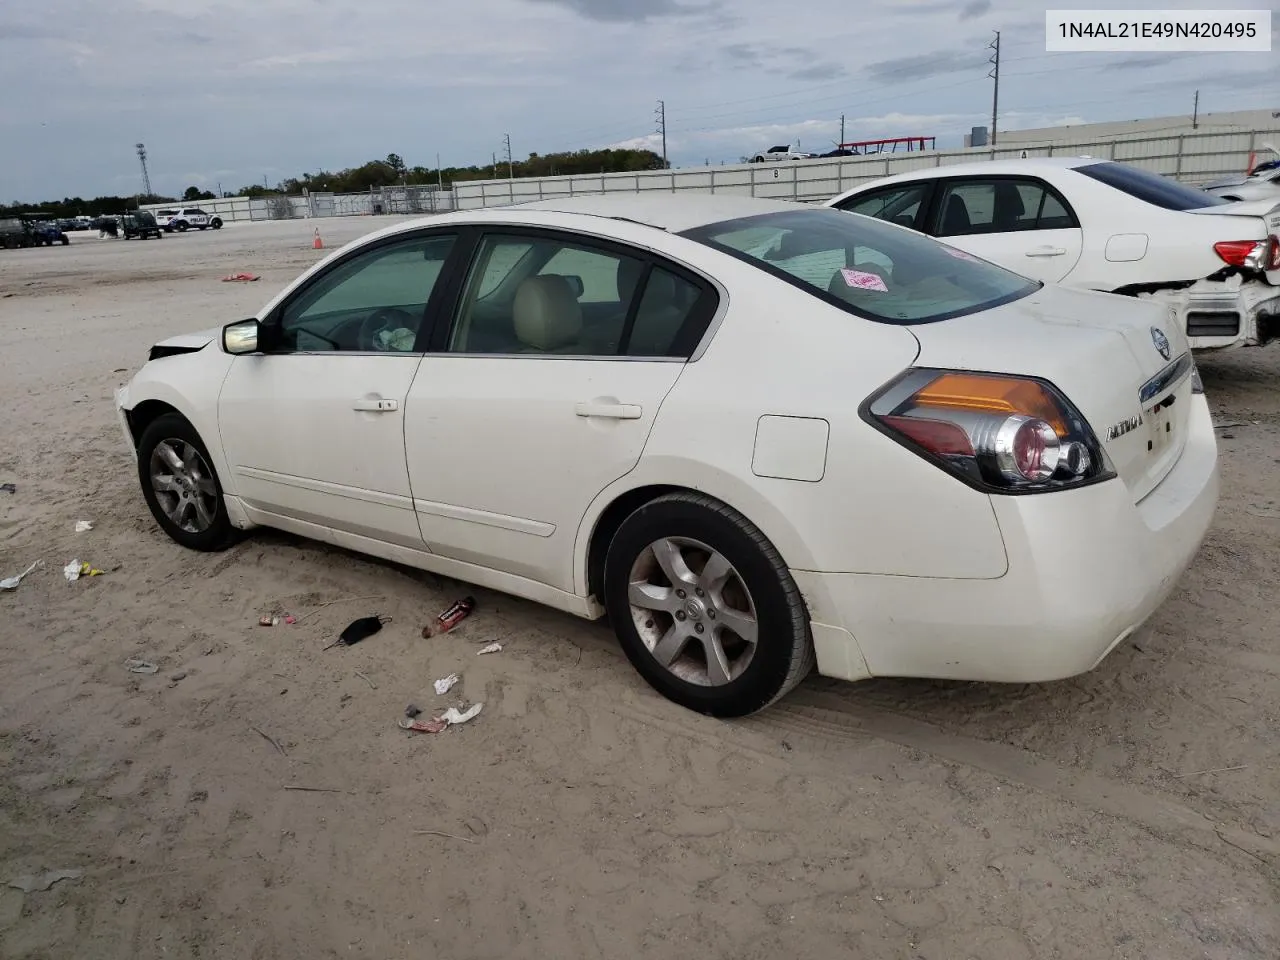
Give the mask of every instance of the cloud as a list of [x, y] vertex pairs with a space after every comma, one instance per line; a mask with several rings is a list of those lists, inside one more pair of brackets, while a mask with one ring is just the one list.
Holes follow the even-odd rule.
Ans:
[[22, 96], [0, 96], [0, 161], [5, 193], [27, 198], [104, 193], [138, 180], [134, 142], [147, 142], [152, 184], [171, 195], [203, 179], [231, 189], [321, 168], [352, 166], [394, 151], [412, 165], [487, 163], [509, 132], [516, 154], [587, 148], [625, 140], [658, 148], [653, 108], [660, 98], [667, 106], [669, 157], [675, 165], [732, 160], [784, 140], [818, 152], [840, 137], [839, 117], [845, 114], [847, 140], [933, 134], [941, 147], [957, 146], [971, 125], [989, 123], [988, 25], [999, 26], [1010, 80], [1001, 86], [1001, 130], [1076, 122], [1190, 114], [1194, 90], [1201, 90], [1200, 112], [1275, 106], [1267, 55], [1190, 54], [1162, 61], [1155, 56], [1091, 54], [1044, 57], [1043, 0], [970, 0], [815, 0], [789, 5], [772, 0], [472, 0], [464, 4], [377, 0], [375, 16], [366, 0], [52, 0], [0, 2], [0, 88]]
[[887, 82], [930, 78], [964, 71], [980, 69], [987, 59], [978, 51], [942, 50], [931, 53], [909, 55], [871, 63], [864, 68], [865, 75], [872, 81]]
[[1102, 64], [1102, 69], [1111, 71], [1120, 70], [1150, 69], [1175, 62], [1186, 56], [1185, 54], [1173, 53], [1163, 53], [1161, 54], [1132, 56], [1114, 60], [1108, 60]]
[[673, 0], [525, 0], [529, 2], [559, 6], [571, 11], [586, 19], [608, 23], [638, 23], [665, 17], [684, 17], [709, 12], [715, 7], [711, 4], [688, 4]]

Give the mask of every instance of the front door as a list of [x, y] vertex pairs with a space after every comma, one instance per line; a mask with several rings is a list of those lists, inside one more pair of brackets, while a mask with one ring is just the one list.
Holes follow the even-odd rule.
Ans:
[[403, 545], [422, 547], [404, 455], [404, 414], [407, 397], [422, 358], [419, 336], [427, 337], [436, 282], [456, 239], [451, 235], [422, 234], [393, 240], [341, 260], [309, 280], [263, 323], [263, 353], [235, 358], [219, 397], [219, 428], [238, 496], [252, 509]]
[[998, 264], [1029, 278], [1048, 283], [1063, 282], [1081, 257], [1083, 238], [1081, 227], [1063, 197], [1039, 179], [1027, 177], [975, 177], [948, 181], [942, 186], [935, 209], [934, 235], [944, 242]]
[[424, 360], [409, 395], [406, 413], [406, 447], [410, 481], [423, 535], [434, 553], [570, 590], [573, 584], [573, 552], [579, 525], [594, 497], [636, 465], [659, 410], [716, 308], [715, 290], [678, 267], [654, 264], [647, 253], [600, 244], [569, 234], [525, 231], [485, 234], [479, 241], [449, 333]]

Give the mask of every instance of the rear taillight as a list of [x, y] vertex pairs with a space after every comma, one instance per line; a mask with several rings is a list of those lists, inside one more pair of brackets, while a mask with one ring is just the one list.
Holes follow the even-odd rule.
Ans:
[[1034, 378], [914, 368], [878, 392], [864, 405], [863, 416], [886, 434], [969, 484], [994, 493], [1025, 493], [1064, 489], [1115, 475], [1098, 440], [1082, 416], [1051, 384]]
[[1218, 256], [1227, 264], [1244, 269], [1268, 271], [1280, 269], [1280, 238], [1272, 235], [1262, 240], [1222, 241], [1214, 244], [1214, 249]]

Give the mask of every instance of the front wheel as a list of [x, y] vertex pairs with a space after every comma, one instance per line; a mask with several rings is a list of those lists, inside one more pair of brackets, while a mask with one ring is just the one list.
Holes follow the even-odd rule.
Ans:
[[231, 545], [236, 537], [223, 498], [223, 492], [206, 447], [193, 426], [178, 413], [161, 415], [144, 430], [138, 446], [138, 470], [145, 500], [153, 515], [163, 530], [180, 545], [198, 551], [219, 551]]
[[180, 222], [177, 226], [178, 232], [185, 232], [188, 228], [188, 224], [185, 222]]
[[215, 218], [211, 223], [210, 226], [215, 230], [221, 229], [223, 222], [219, 219]]
[[789, 692], [814, 668], [815, 656], [806, 608], [799, 591], [776, 548], [753, 523], [725, 504], [698, 493], [676, 493], [657, 498], [629, 515], [615, 535], [606, 554], [603, 596], [612, 625], [629, 660], [652, 687], [673, 701], [695, 711], [720, 717], [740, 717], [766, 708]]

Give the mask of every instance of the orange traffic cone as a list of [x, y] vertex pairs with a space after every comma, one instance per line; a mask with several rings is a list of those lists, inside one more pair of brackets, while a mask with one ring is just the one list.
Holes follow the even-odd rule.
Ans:
[[315, 234], [313, 244], [313, 249], [319, 250], [325, 248], [317, 227]]

